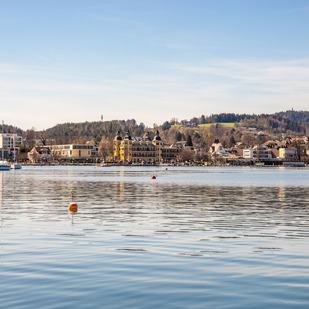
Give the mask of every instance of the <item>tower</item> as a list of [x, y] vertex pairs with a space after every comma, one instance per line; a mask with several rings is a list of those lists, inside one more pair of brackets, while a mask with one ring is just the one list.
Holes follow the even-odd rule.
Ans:
[[120, 156], [121, 161], [125, 162], [129, 162], [132, 161], [132, 140], [129, 129], [126, 133], [126, 134], [122, 142], [121, 141]]
[[114, 158], [114, 160], [118, 162], [119, 160], [120, 162], [120, 147], [122, 140], [121, 136], [120, 135], [120, 131], [118, 131], [115, 138], [113, 142]]
[[155, 159], [156, 163], [160, 163], [160, 162], [162, 158], [162, 149], [163, 143], [160, 136], [159, 137], [159, 132], [157, 129], [155, 136], [153, 140], [153, 144], [155, 145], [155, 151], [156, 157]]

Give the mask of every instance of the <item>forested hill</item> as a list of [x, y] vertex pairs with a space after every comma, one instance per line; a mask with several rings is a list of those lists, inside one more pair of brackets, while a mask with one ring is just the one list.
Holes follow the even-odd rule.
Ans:
[[114, 138], [117, 131], [125, 132], [129, 128], [133, 136], [139, 136], [143, 134], [145, 129], [144, 124], [137, 124], [135, 120], [131, 119], [126, 121], [122, 120], [89, 122], [77, 123], [69, 123], [59, 124], [43, 132], [37, 132], [45, 139], [54, 139], [58, 145], [58, 143], [67, 143], [72, 142], [81, 143], [85, 143], [86, 141], [93, 140], [99, 143], [102, 137], [109, 138]]
[[278, 121], [282, 121], [283, 118], [290, 120], [297, 123], [304, 124], [309, 124], [309, 111], [299, 111], [289, 110], [291, 111], [280, 112], [272, 114], [258, 114], [260, 115], [252, 114], [241, 114], [227, 113], [215, 114], [208, 116], [203, 115], [200, 117], [191, 119], [190, 122], [196, 122], [200, 124], [213, 123], [238, 123], [245, 122], [249, 120], [253, 120], [257, 121], [263, 119], [275, 119]]
[[309, 111], [298, 111], [291, 110], [283, 112], [275, 113], [275, 115], [292, 120], [293, 121], [301, 123], [305, 123], [309, 124]]
[[[262, 130], [268, 133], [286, 133], [290, 135], [309, 135], [309, 111], [292, 111], [281, 112], [273, 114], [262, 114], [258, 115], [252, 114], [243, 114], [223, 113], [214, 115], [195, 117], [189, 120], [176, 121], [175, 119], [167, 121], [155, 128], [167, 133], [176, 125], [186, 127], [197, 127], [203, 125], [221, 123], [229, 123], [239, 130], [242, 128], [255, 128], [258, 130]], [[32, 132], [36, 138], [47, 142], [51, 142], [59, 144], [70, 143], [83, 143], [92, 140], [96, 143], [100, 142], [102, 137], [110, 140], [114, 138], [117, 131], [120, 131], [123, 136], [129, 128], [132, 136], [142, 136], [147, 131], [152, 131], [151, 136], [154, 130], [153, 128], [146, 128], [143, 123], [138, 124], [134, 119], [129, 120], [122, 120], [75, 123], [67, 123], [59, 124], [42, 132]], [[25, 137], [31, 138], [31, 130], [23, 132]]]

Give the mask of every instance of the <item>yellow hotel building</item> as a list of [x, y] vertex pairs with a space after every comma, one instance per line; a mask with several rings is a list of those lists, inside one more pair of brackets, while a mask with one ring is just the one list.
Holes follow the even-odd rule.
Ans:
[[178, 161], [179, 154], [182, 149], [177, 147], [170, 146], [168, 147], [164, 146], [158, 131], [157, 131], [153, 140], [150, 139], [148, 132], [145, 135], [143, 139], [137, 138], [132, 139], [129, 131], [127, 131], [125, 136], [122, 140], [122, 138], [119, 131], [118, 131], [113, 143], [114, 151], [114, 158], [115, 162], [128, 163], [158, 164], [162, 162], [174, 162]]

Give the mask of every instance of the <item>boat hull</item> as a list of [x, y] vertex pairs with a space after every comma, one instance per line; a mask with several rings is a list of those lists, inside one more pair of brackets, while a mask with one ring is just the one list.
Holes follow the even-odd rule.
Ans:
[[0, 171], [9, 170], [11, 169], [10, 165], [0, 165]]

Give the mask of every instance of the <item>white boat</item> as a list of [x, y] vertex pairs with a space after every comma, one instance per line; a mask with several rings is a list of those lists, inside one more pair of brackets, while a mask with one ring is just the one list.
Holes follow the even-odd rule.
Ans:
[[11, 165], [11, 169], [15, 169], [13, 170], [18, 169], [22, 169], [22, 166], [20, 164], [14, 163], [12, 164]]
[[6, 161], [0, 161], [0, 171], [6, 170], [10, 170], [11, 169], [11, 165]]

